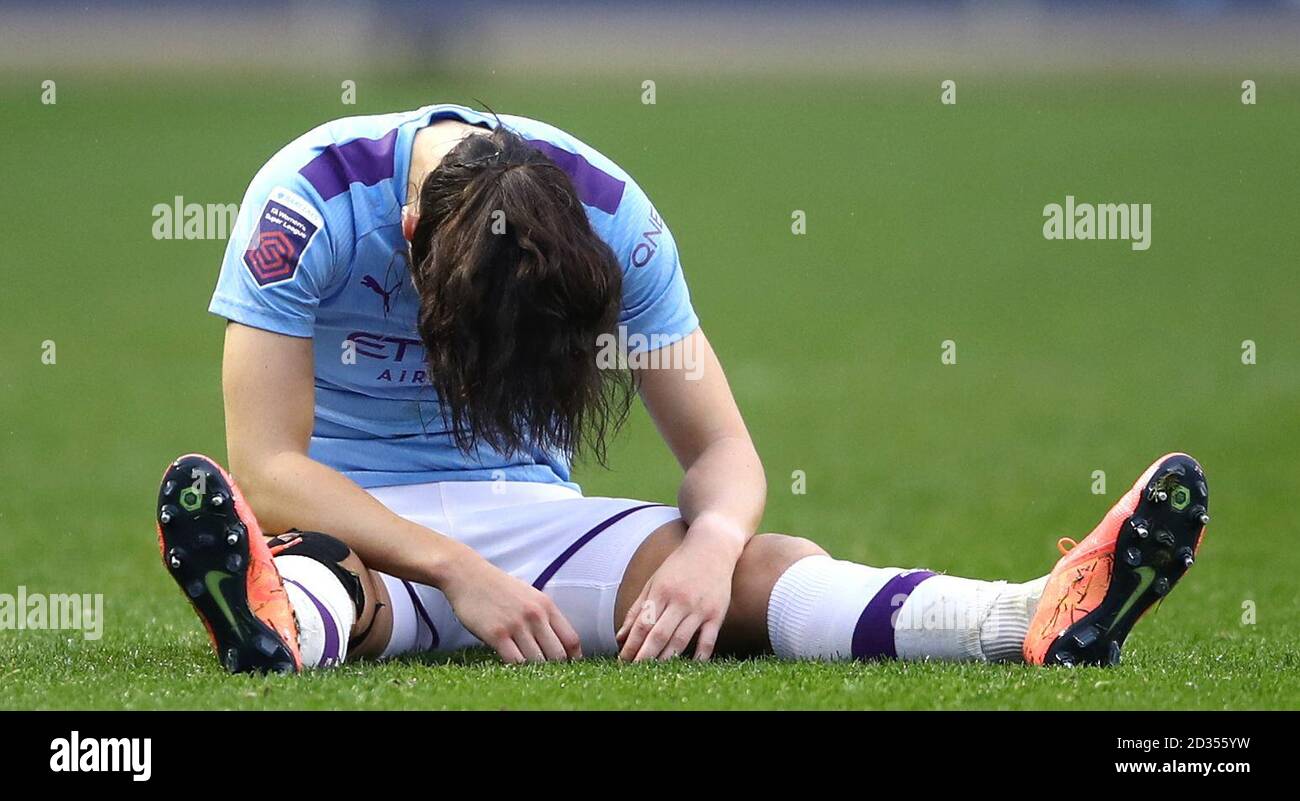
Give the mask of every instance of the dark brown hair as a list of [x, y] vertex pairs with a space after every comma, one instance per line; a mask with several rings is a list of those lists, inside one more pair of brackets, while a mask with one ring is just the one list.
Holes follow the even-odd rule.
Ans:
[[634, 386], [629, 373], [597, 367], [598, 337], [615, 332], [621, 301], [621, 268], [612, 250], [593, 230], [569, 176], [542, 153], [502, 126], [487, 134], [466, 136], [424, 180], [418, 194], [418, 217], [411, 243], [412, 276], [421, 301], [417, 328], [427, 354], [430, 383], [438, 393], [456, 445], [467, 454], [482, 441], [501, 453], [516, 454], [534, 446], [571, 457], [589, 448], [603, 464], [607, 439], [626, 418]]

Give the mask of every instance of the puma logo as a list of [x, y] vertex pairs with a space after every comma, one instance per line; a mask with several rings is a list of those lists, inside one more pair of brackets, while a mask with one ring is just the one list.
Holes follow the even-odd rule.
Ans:
[[391, 297], [401, 286], [400, 278], [392, 287], [386, 288], [381, 285], [375, 278], [367, 274], [363, 278], [361, 283], [372, 291], [381, 296], [383, 302], [384, 312], [387, 315], [391, 310]]

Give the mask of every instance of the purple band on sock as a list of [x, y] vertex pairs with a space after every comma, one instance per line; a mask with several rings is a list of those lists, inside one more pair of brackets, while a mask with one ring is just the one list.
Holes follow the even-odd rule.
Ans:
[[325, 624], [325, 642], [320, 661], [317, 666], [323, 666], [339, 661], [340, 642], [337, 623], [326, 607], [305, 587], [300, 583], [292, 579], [284, 578], [284, 580], [300, 589], [314, 604]]
[[894, 635], [894, 615], [918, 585], [935, 574], [928, 571], [918, 570], [900, 574], [890, 579], [878, 593], [868, 602], [857, 623], [852, 638], [851, 650], [853, 658], [865, 660], [883, 658], [897, 658]]

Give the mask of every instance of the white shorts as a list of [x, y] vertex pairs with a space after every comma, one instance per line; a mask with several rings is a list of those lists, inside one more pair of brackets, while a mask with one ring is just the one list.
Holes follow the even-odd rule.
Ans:
[[[580, 636], [584, 654], [611, 654], [616, 652], [614, 608], [621, 579], [636, 550], [654, 530], [681, 517], [676, 507], [627, 499], [587, 497], [565, 486], [522, 482], [444, 482], [374, 488], [369, 492], [397, 515], [448, 536], [468, 546], [498, 568], [538, 588], [551, 597]], [[381, 574], [392, 603], [394, 630], [383, 657], [414, 651], [452, 651], [482, 644], [455, 617], [445, 596], [435, 588]]]

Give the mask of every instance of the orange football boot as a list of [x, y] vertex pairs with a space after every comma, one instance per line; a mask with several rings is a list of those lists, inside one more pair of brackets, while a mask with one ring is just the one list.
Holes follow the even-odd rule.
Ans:
[[1187, 454], [1172, 453], [1154, 462], [1081, 543], [1063, 537], [1057, 544], [1063, 554], [1051, 572], [1033, 616], [1023, 648], [1024, 661], [1031, 664], [1088, 665], [1113, 665], [1119, 662], [1122, 644], [1135, 622], [1156, 602], [1165, 596], [1192, 565], [1209, 521], [1207, 480], [1200, 465]]
[[163, 564], [185, 593], [207, 629], [219, 659], [229, 672], [299, 672], [302, 668], [296, 619], [264, 534], [231, 476], [212, 460], [196, 453], [176, 459], [164, 473], [158, 499], [157, 528]]

